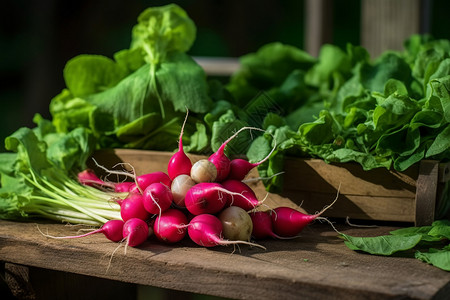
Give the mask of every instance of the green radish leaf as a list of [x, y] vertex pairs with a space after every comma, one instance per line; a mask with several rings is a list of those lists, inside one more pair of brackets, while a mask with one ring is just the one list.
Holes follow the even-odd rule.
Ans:
[[427, 263], [446, 271], [450, 271], [450, 248], [446, 247], [448, 248], [440, 250], [438, 249], [430, 248], [428, 252], [424, 252], [418, 251], [415, 253], [415, 257], [420, 260]]
[[363, 251], [371, 254], [388, 256], [400, 251], [410, 250], [416, 246], [422, 239], [422, 235], [418, 234], [409, 236], [387, 235], [372, 237], [354, 237], [344, 234], [340, 235], [348, 242], [347, 245], [351, 245], [351, 249], [355, 250], [356, 247], [359, 251]]

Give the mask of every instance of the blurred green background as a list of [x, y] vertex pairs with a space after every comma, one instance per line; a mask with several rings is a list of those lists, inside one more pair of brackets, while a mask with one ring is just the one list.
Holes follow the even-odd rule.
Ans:
[[[2, 8], [0, 14], [0, 102], [4, 117], [0, 120], [0, 149], [4, 150], [3, 139], [22, 126], [33, 127], [32, 119], [35, 112], [49, 118], [48, 106], [51, 99], [65, 87], [62, 74], [65, 63], [71, 58], [79, 54], [100, 54], [111, 57], [116, 52], [129, 46], [132, 26], [136, 23], [137, 15], [147, 7], [175, 3], [184, 8], [197, 25], [198, 33], [196, 41], [189, 53], [194, 56], [227, 56], [236, 57], [256, 50], [261, 46], [269, 42], [278, 41], [304, 48], [304, 0], [287, 0], [283, 1], [271, 0], [248, 1], [224, 0], [209, 1], [205, 0], [167, 1], [131, 0], [127, 1], [113, 0], [98, 0], [94, 1], [82, 0], [7, 0], [2, 2]], [[333, 27], [333, 43], [343, 47], [348, 42], [359, 45], [361, 0], [334, 0], [332, 21]], [[433, 0], [432, 5], [432, 15], [430, 33], [437, 38], [450, 38], [448, 15], [450, 5], [448, 0]]]

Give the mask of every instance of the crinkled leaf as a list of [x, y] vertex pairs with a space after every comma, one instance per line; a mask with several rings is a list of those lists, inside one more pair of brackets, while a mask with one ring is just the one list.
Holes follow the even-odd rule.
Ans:
[[413, 248], [420, 242], [422, 238], [421, 234], [412, 235], [408, 236], [390, 235], [386, 235], [373, 237], [355, 237], [344, 234], [340, 235], [346, 240], [346, 245], [350, 245], [350, 248], [355, 249], [366, 252], [371, 254], [388, 256], [400, 251], [408, 250]]
[[156, 72], [157, 83], [161, 88], [161, 96], [164, 101], [170, 101], [176, 111], [185, 112], [187, 107], [191, 112], [202, 113], [206, 113], [212, 106], [212, 102], [208, 94], [208, 86], [204, 70], [189, 56], [183, 53], [179, 53], [170, 56], [162, 63]]
[[426, 157], [429, 157], [434, 156], [440, 154], [445, 151], [448, 151], [450, 148], [450, 124], [448, 124], [436, 137], [434, 141], [426, 153]]
[[418, 251], [415, 253], [415, 257], [420, 260], [427, 263], [446, 271], [450, 271], [450, 249], [441, 250], [432, 248], [427, 252], [424, 252]]
[[114, 61], [104, 56], [98, 55], [91, 55], [83, 54], [75, 57], [68, 61], [65, 66], [63, 71], [65, 83], [67, 87], [74, 97], [82, 97], [105, 90], [117, 84], [126, 75], [126, 71]]
[[[240, 128], [247, 126], [245, 122], [241, 120], [236, 118], [235, 114], [230, 110], [229, 110], [213, 123], [211, 135], [211, 145], [212, 151], [216, 151], [222, 144], [237, 132]], [[248, 130], [244, 130], [229, 142], [225, 148], [226, 155], [230, 157], [234, 154], [241, 154], [246, 152], [251, 142], [252, 138], [252, 133]]]
[[140, 48], [146, 53], [145, 60], [151, 64], [158, 64], [165, 60], [167, 54], [174, 52], [179, 52], [183, 53], [189, 50], [195, 40], [196, 34], [196, 27], [194, 23], [182, 8], [175, 4], [170, 4], [162, 6], [146, 8], [138, 17], [138, 23], [133, 27], [132, 36], [131, 49]]

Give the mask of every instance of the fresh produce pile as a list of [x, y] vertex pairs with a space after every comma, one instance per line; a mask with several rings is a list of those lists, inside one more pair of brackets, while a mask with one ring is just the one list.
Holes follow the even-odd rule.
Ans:
[[219, 245], [244, 244], [265, 248], [252, 242], [251, 238], [264, 239], [269, 237], [282, 239], [297, 237], [304, 227], [321, 215], [323, 211], [314, 215], [305, 214], [288, 207], [278, 207], [270, 211], [256, 211], [262, 204], [253, 191], [243, 180], [251, 170], [258, 165], [239, 158], [230, 160], [224, 153], [226, 145], [242, 131], [256, 129], [243, 127], [221, 145], [218, 150], [206, 159], [200, 159], [193, 164], [184, 151], [182, 145], [183, 125], [179, 140], [179, 150], [172, 155], [167, 166], [167, 172], [157, 171], [139, 175], [120, 170], [109, 170], [102, 166], [98, 166], [106, 171], [108, 175], [122, 175], [133, 178], [133, 181], [119, 181], [101, 180], [90, 168], [78, 173], [78, 180], [82, 184], [94, 187], [100, 191], [109, 190], [118, 195], [123, 193], [125, 196], [110, 199], [120, 205], [120, 219], [113, 219], [105, 222], [100, 229], [79, 236], [59, 237], [57, 238], [72, 238], [81, 237], [102, 232], [110, 241], [118, 242], [126, 240], [126, 245], [135, 247], [140, 245], [153, 235], [162, 242], [171, 243], [180, 242], [187, 234], [192, 241], [201, 246], [212, 247]]
[[[247, 171], [229, 178], [217, 162], [246, 164], [248, 169], [257, 167], [268, 191], [277, 192], [283, 188], [283, 172], [285, 156], [318, 157], [328, 162], [357, 162], [366, 170], [381, 167], [402, 171], [423, 159], [450, 160], [450, 41], [415, 35], [405, 41], [405, 51], [387, 51], [373, 61], [365, 48], [348, 44], [345, 50], [332, 45], [324, 45], [316, 59], [297, 47], [274, 42], [240, 58], [241, 68], [225, 83], [208, 77], [200, 66], [187, 54], [196, 37], [196, 27], [183, 9], [175, 5], [148, 8], [140, 14], [132, 31], [130, 48], [119, 51], [111, 58], [100, 55], [79, 55], [68, 61], [63, 72], [66, 87], [50, 101], [51, 121], [35, 115], [35, 128], [21, 128], [5, 139], [5, 148], [10, 152], [0, 153], [0, 219], [26, 220], [38, 217], [77, 224], [102, 225], [100, 232], [107, 233], [108, 228], [121, 228], [125, 232], [108, 234], [115, 242], [135, 231], [124, 225], [130, 219], [136, 220], [135, 226], [144, 230], [141, 240], [153, 231], [158, 238], [165, 229], [177, 238], [164, 238], [173, 242], [183, 233], [194, 236], [204, 246], [224, 244], [233, 239], [215, 218], [225, 214], [225, 207], [241, 207], [240, 216], [250, 216], [253, 229], [244, 230], [248, 235], [233, 238], [249, 244], [249, 231], [254, 238], [296, 236], [299, 231], [284, 231], [273, 221], [285, 219], [283, 210], [266, 213], [247, 213], [261, 204], [244, 185], [243, 178]], [[157, 181], [144, 188], [140, 173], [130, 176], [137, 184], [131, 194], [129, 189], [133, 182], [112, 184], [95, 177], [87, 170], [86, 162], [97, 149], [124, 148], [171, 151], [178, 149], [167, 170], [148, 170]], [[199, 166], [191, 165], [184, 153], [202, 154], [207, 156], [218, 172], [213, 179], [197, 178], [190, 173]], [[168, 188], [175, 184], [185, 185], [179, 176], [192, 184], [184, 199]], [[213, 194], [220, 200], [213, 205], [195, 204], [196, 197], [204, 193]], [[128, 202], [140, 202], [139, 217], [124, 216]], [[181, 175], [175, 177], [171, 164], [178, 159], [185, 162]], [[196, 230], [207, 224], [211, 226], [208, 230], [215, 233], [207, 245], [205, 234]], [[442, 201], [444, 206], [437, 209], [437, 218], [443, 217], [449, 209], [450, 201]], [[165, 215], [171, 220], [179, 219], [177, 227], [166, 226]], [[256, 225], [265, 220], [270, 231], [260, 231]], [[362, 246], [346, 236], [349, 245], [354, 242], [353, 249], [364, 250]], [[199, 215], [211, 216], [204, 222], [199, 222]], [[127, 243], [132, 246], [140, 244], [127, 237]], [[440, 241], [447, 241], [449, 236], [439, 235]], [[300, 218], [320, 218], [320, 214]], [[189, 112], [189, 122], [182, 123]], [[158, 202], [164, 198], [171, 204]], [[93, 187], [94, 181], [103, 189]], [[156, 192], [166, 196], [155, 197]], [[239, 156], [244, 159], [230, 159]]]

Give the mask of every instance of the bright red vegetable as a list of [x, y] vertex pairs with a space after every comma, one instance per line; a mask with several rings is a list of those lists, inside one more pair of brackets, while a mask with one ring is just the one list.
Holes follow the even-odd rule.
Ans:
[[57, 237], [44, 234], [47, 238], [48, 237], [56, 239], [67, 239], [80, 238], [88, 236], [99, 233], [103, 233], [107, 239], [108, 239], [114, 242], [118, 242], [122, 240], [123, 240], [123, 231], [124, 221], [120, 220], [109, 220], [103, 224], [101, 228], [91, 231], [87, 233], [75, 236], [65, 236]]
[[156, 182], [149, 185], [144, 191], [142, 197], [143, 205], [146, 211], [152, 214], [160, 214], [164, 211], [168, 209], [171, 205], [173, 201], [173, 197], [171, 191], [168, 186], [158, 182]]
[[150, 184], [158, 182], [163, 184], [167, 186], [171, 186], [171, 180], [169, 176], [165, 173], [160, 171], [155, 171], [157, 172], [153, 172], [137, 176], [136, 177], [136, 181], [139, 187], [135, 186], [130, 189], [130, 192], [138, 193], [142, 193]]
[[232, 205], [237, 206], [247, 211], [248, 211], [257, 207], [261, 204], [253, 190], [253, 189], [243, 182], [237, 180], [231, 179], [227, 179], [221, 183], [224, 188], [233, 193], [233, 194], [229, 199], [228, 206]]
[[223, 229], [221, 221], [216, 216], [209, 214], [202, 214], [194, 217], [190, 222], [188, 228], [188, 234], [192, 241], [201, 246], [206, 247], [212, 247], [220, 245], [228, 245], [245, 244], [259, 247], [265, 249], [263, 246], [253, 243], [246, 241], [231, 241], [223, 239]]
[[144, 220], [148, 219], [151, 215], [145, 209], [143, 201], [143, 195], [135, 193], [130, 193], [125, 199], [121, 201], [120, 206], [120, 211], [122, 220], [126, 222], [128, 220], [132, 218], [138, 218]]
[[271, 213], [272, 222], [273, 226], [273, 231], [277, 234], [283, 237], [294, 237], [298, 235], [306, 226], [314, 220], [320, 218], [321, 215], [337, 201], [338, 195], [331, 204], [327, 206], [318, 213], [312, 215], [303, 213], [299, 211], [289, 207], [278, 207], [274, 209]]
[[231, 160], [226, 156], [224, 152], [226, 147], [228, 143], [238, 135], [241, 131], [250, 129], [261, 130], [257, 128], [251, 127], [243, 127], [240, 129], [225, 141], [218, 149], [218, 150], [207, 159], [214, 164], [217, 170], [217, 176], [215, 181], [220, 182], [224, 180], [228, 177], [230, 170], [230, 166]]
[[183, 123], [179, 138], [179, 148], [177, 152], [173, 154], [169, 161], [167, 171], [168, 169], [168, 174], [171, 180], [172, 180], [178, 176], [184, 174], [189, 175], [191, 171], [192, 163], [188, 156], [185, 153], [183, 149], [182, 138], [186, 121], [188, 114], [188, 110], [186, 113], [186, 117]]
[[155, 235], [158, 239], [167, 243], [174, 243], [179, 241], [183, 239], [187, 232], [187, 228], [188, 220], [185, 214], [181, 210], [171, 208], [165, 211], [159, 216], [155, 219], [154, 226], [154, 231]]
[[250, 213], [250, 216], [252, 220], [253, 226], [252, 236], [256, 239], [264, 239], [270, 237], [278, 239], [282, 238], [273, 231], [273, 228], [272, 219], [269, 213], [264, 211], [256, 211]]
[[217, 213], [224, 208], [225, 205], [228, 201], [229, 194], [227, 190], [225, 190], [221, 184], [217, 183], [198, 183], [188, 190], [185, 197], [185, 205], [188, 211], [195, 215], [207, 213], [213, 214]]
[[123, 237], [126, 238], [126, 245], [128, 246], [135, 247], [140, 245], [147, 240], [149, 233], [149, 229], [148, 224], [144, 221], [140, 219], [136, 218], [132, 218], [124, 223], [123, 230]]

